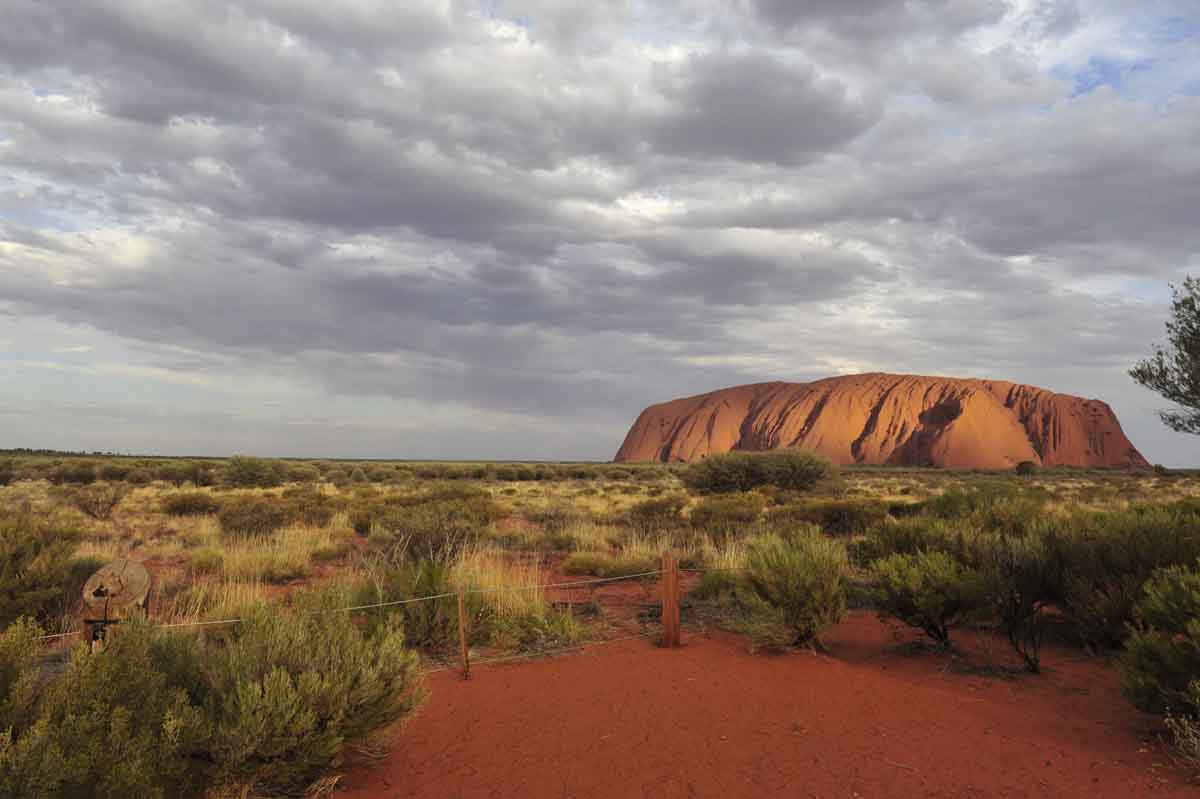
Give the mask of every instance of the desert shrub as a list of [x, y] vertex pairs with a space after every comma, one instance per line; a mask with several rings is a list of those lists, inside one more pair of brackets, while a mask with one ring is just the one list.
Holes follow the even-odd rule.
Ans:
[[785, 505], [771, 509], [767, 520], [776, 527], [805, 523], [815, 524], [828, 534], [843, 536], [862, 534], [872, 527], [884, 521], [889, 516], [886, 503], [868, 500], [813, 500], [805, 502]]
[[687, 503], [687, 497], [677, 494], [644, 500], [632, 506], [629, 511], [630, 524], [636, 529], [645, 533], [650, 533], [674, 527], [680, 524], [682, 511]]
[[893, 618], [924, 632], [942, 647], [950, 646], [950, 631], [952, 627], [978, 613], [985, 604], [985, 584], [979, 573], [964, 566], [945, 552], [922, 552], [914, 555], [896, 554], [873, 563], [870, 572], [873, 583], [871, 597], [881, 616]]
[[221, 502], [210, 493], [201, 491], [188, 491], [169, 495], [162, 500], [161, 506], [163, 513], [174, 516], [193, 516], [217, 513], [221, 510]]
[[1046, 630], [1045, 607], [1053, 601], [1061, 582], [1061, 574], [1052, 552], [1042, 536], [1015, 537], [992, 534], [986, 540], [983, 561], [987, 595], [991, 601], [992, 609], [1012, 647], [1022, 659], [1030, 672], [1040, 672], [1040, 651]]
[[216, 467], [212, 463], [200, 461], [193, 461], [188, 463], [189, 479], [196, 488], [216, 486], [218, 476]]
[[1015, 474], [1022, 476], [1031, 476], [1037, 473], [1038, 469], [1038, 464], [1033, 461], [1024, 460], [1018, 463], [1014, 469]]
[[345, 744], [360, 740], [412, 712], [421, 698], [418, 656], [405, 647], [403, 633], [396, 627], [380, 626], [366, 634], [333, 609], [347, 605], [351, 597], [343, 588], [301, 597], [299, 613], [289, 613], [264, 604], [240, 615], [244, 622], [231, 628], [228, 639], [202, 648], [200, 678], [194, 696], [206, 717], [209, 733], [202, 748], [209, 782], [249, 786], [260, 793], [301, 791], [338, 759]]
[[550, 604], [540, 588], [529, 588], [545, 581], [539, 565], [510, 560], [492, 551], [477, 549], [466, 554], [453, 565], [453, 580], [468, 591], [467, 597], [477, 590], [489, 612], [488, 644], [504, 649], [522, 651], [541, 651], [575, 643], [582, 638], [583, 630], [570, 614], [557, 611]]
[[559, 503], [528, 513], [527, 518], [539, 527], [545, 533], [552, 536], [559, 536], [571, 525], [583, 520], [583, 514], [564, 503]]
[[185, 462], [168, 462], [158, 465], [154, 470], [154, 479], [169, 483], [179, 488], [192, 479], [193, 470], [190, 464]]
[[63, 498], [73, 507], [93, 519], [103, 521], [111, 519], [114, 512], [128, 494], [127, 488], [120, 483], [96, 483], [88, 485], [65, 489]]
[[96, 470], [96, 475], [99, 480], [111, 482], [120, 482], [125, 481], [129, 474], [133, 469], [133, 465], [117, 461], [108, 461], [99, 465]]
[[245, 456], [235, 456], [230, 458], [225, 467], [224, 482], [229, 486], [246, 488], [261, 487], [268, 488], [280, 485], [287, 474], [287, 464], [278, 460]]
[[78, 646], [66, 672], [53, 680], [37, 701], [37, 721], [0, 740], [0, 794], [32, 798], [195, 796], [206, 789], [221, 795], [292, 795], [302, 793], [324, 769], [337, 762], [344, 747], [409, 714], [421, 697], [417, 659], [394, 626], [365, 633], [334, 610], [349, 598], [340, 590], [301, 599], [299, 614], [262, 604], [239, 613], [244, 622], [203, 638], [182, 637], [133, 619], [97, 656]]
[[841, 543], [823, 536], [817, 528], [809, 526], [783, 535], [771, 534], [752, 539], [747, 545], [746, 558], [745, 589], [740, 598], [749, 612], [747, 631], [761, 643], [772, 645], [820, 644], [820, 633], [840, 621], [846, 609], [846, 590], [844, 578], [847, 551]]
[[96, 480], [96, 467], [91, 461], [81, 460], [71, 460], [58, 465], [48, 472], [47, 478], [52, 484], [59, 485], [67, 484], [86, 485], [90, 484]]
[[693, 528], [704, 531], [718, 544], [725, 541], [752, 533], [763, 511], [766, 500], [761, 495], [753, 493], [717, 495], [705, 497], [690, 511], [689, 521]]
[[981, 556], [979, 549], [980, 533], [970, 523], [959, 520], [949, 520], [917, 516], [885, 521], [871, 526], [862, 540], [855, 542], [853, 547], [856, 562], [863, 566], [895, 554], [914, 555], [925, 552], [943, 552], [952, 555], [966, 565], [977, 566]]
[[1193, 567], [1174, 566], [1159, 571], [1145, 584], [1143, 596], [1136, 607], [1137, 623], [1127, 641], [1122, 661], [1122, 689], [1136, 706], [1149, 712], [1162, 713], [1169, 711], [1200, 720], [1200, 561]]
[[322, 479], [322, 473], [320, 469], [313, 465], [309, 464], [298, 464], [287, 467], [286, 479], [291, 482], [307, 483], [320, 482]]
[[327, 527], [338, 509], [338, 503], [332, 498], [322, 493], [312, 486], [297, 486], [285, 490], [282, 497], [290, 512], [293, 519], [311, 527]]
[[156, 646], [154, 633], [143, 620], [124, 625], [121, 634], [113, 637], [102, 655], [91, 655], [83, 645], [76, 648], [65, 672], [45, 688], [37, 703], [36, 722], [0, 740], [0, 794], [31, 799], [55, 799], [128, 796], [152, 799], [194, 794], [198, 788], [197, 775], [190, 772], [188, 753], [203, 738], [203, 718], [180, 686], [171, 684]]
[[468, 503], [444, 502], [393, 510], [380, 518], [377, 523], [392, 535], [393, 557], [406, 557], [416, 560], [433, 560], [450, 561], [468, 547], [480, 540], [484, 528]]
[[368, 482], [368, 478], [366, 472], [360, 467], [356, 467], [348, 474], [348, 479], [353, 483], [364, 483]]
[[641, 557], [632, 557], [621, 554], [616, 555], [598, 552], [577, 552], [570, 555], [563, 561], [562, 568], [565, 575], [590, 575], [598, 577], [622, 577], [651, 572], [659, 568], [661, 562], [655, 558]]
[[224, 564], [224, 555], [219, 551], [212, 548], [200, 548], [191, 553], [188, 559], [187, 566], [190, 573], [195, 576], [201, 576], [219, 573], [222, 569]]
[[[407, 645], [440, 655], [452, 651], [458, 646], [458, 625], [456, 589], [451, 580], [452, 574], [451, 565], [441, 561], [424, 560], [394, 564], [376, 563], [370, 570], [368, 578], [358, 585], [354, 605], [402, 601], [422, 597], [440, 597], [436, 599], [389, 606], [367, 616], [368, 629], [388, 627], [402, 631]], [[468, 623], [469, 644], [475, 645], [486, 642], [490, 635], [494, 615], [480, 594], [467, 594], [464, 599]]]
[[922, 503], [921, 514], [941, 519], [969, 521], [981, 529], [1012, 535], [1021, 535], [1042, 516], [1049, 494], [1043, 490], [1002, 482], [983, 482], [972, 485], [952, 487], [940, 495]]
[[838, 473], [836, 465], [819, 453], [798, 449], [778, 449], [759, 452], [738, 451], [715, 455], [688, 466], [681, 474], [681, 479], [689, 489], [702, 493], [729, 493], [749, 491], [758, 487], [770, 485], [786, 490], [805, 491], [810, 490], [823, 481], [836, 477]]
[[[36, 638], [43, 632], [31, 619], [22, 618], [0, 632], [0, 742], [6, 731], [21, 733], [33, 723], [34, 704], [38, 695], [40, 668]], [[4, 744], [0, 743], [0, 752]]]
[[16, 480], [16, 470], [10, 460], [0, 460], [0, 486], [7, 486]]
[[1062, 563], [1063, 580], [1061, 603], [1082, 641], [1094, 649], [1118, 648], [1127, 636], [1130, 623], [1134, 621], [1134, 608], [1142, 598], [1144, 585], [1157, 570], [1172, 566], [1190, 564], [1200, 557], [1200, 514], [1188, 503], [1169, 506], [1141, 506], [1126, 510], [1097, 513], [1079, 513], [1058, 520], [1048, 533]]
[[275, 497], [264, 497], [246, 496], [233, 498], [225, 502], [218, 513], [218, 517], [223, 533], [231, 537], [247, 537], [266, 536], [295, 520], [293, 509]]
[[132, 468], [126, 476], [125, 481], [132, 485], [147, 485], [154, 481], [153, 475], [147, 470], [143, 468]]
[[368, 541], [373, 547], [389, 550], [393, 560], [408, 556], [413, 559], [450, 560], [467, 546], [478, 541], [487, 527], [505, 515], [506, 511], [484, 490], [465, 484], [444, 484], [415, 495], [394, 495], [357, 505], [350, 509], [350, 522], [357, 533], [369, 536]]
[[25, 511], [13, 513], [0, 513], [0, 629], [22, 615], [43, 621], [62, 605], [65, 591], [72, 582], [73, 566], [72, 556], [79, 539], [78, 532], [65, 524], [57, 517]]

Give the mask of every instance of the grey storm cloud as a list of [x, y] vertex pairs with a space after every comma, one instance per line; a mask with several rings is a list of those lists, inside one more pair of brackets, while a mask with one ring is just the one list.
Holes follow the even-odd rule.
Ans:
[[690, 57], [686, 62], [661, 77], [665, 95], [672, 99], [674, 107], [653, 126], [650, 136], [659, 151], [695, 157], [726, 157], [750, 162], [789, 163], [820, 156], [863, 133], [876, 120], [878, 111], [849, 96], [846, 85], [833, 78], [823, 77], [810, 65], [790, 65], [766, 54], [716, 52]]
[[[229, 0], [221, 3], [12, 0], [0, 29], [0, 314], [113, 336], [147, 369], [228, 382], [250, 373], [291, 385], [297, 396], [417, 403], [429, 416], [411, 428], [377, 429], [378, 441], [436, 456], [436, 434], [459, 435], [436, 415], [441, 402], [547, 435], [529, 453], [607, 457], [623, 425], [647, 403], [746, 380], [815, 378], [835, 370], [882, 369], [1038, 378], [1069, 365], [1074, 390], [1109, 390], [1161, 330], [1165, 285], [1199, 263], [1193, 217], [1200, 195], [1200, 106], [1186, 84], [1143, 98], [1112, 84], [1079, 93], [1071, 73], [1106, 55], [1105, 32], [1151, 21], [1123, 0], [894, 0], [606, 2]], [[304, 414], [260, 429], [262, 448], [330, 450], [340, 438], [353, 450], [378, 455], [369, 421]], [[250, 430], [251, 408], [286, 407], [247, 397], [245, 408], [188, 417], [197, 428]], [[518, 457], [521, 434], [509, 431], [477, 454]], [[1142, 411], [1147, 399], [1130, 386], [1109, 401]], [[169, 422], [155, 416], [143, 440], [170, 441]], [[450, 450], [469, 457], [463, 436]]]

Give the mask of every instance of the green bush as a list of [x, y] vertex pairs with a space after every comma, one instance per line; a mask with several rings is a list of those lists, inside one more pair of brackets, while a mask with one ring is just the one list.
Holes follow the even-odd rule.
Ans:
[[341, 504], [312, 485], [291, 486], [283, 492], [282, 499], [287, 506], [294, 519], [310, 527], [327, 527]]
[[888, 517], [888, 508], [885, 503], [868, 500], [815, 500], [806, 502], [786, 505], [771, 509], [768, 515], [768, 522], [776, 527], [807, 523], [817, 524], [827, 535], [850, 536], [862, 534], [872, 527], [881, 523]]
[[1097, 513], [1078, 513], [1058, 520], [1051, 529], [1051, 540], [1063, 564], [1062, 606], [1083, 642], [1094, 649], [1115, 649], [1121, 646], [1134, 619], [1134, 608], [1141, 599], [1145, 583], [1158, 569], [1193, 563], [1200, 555], [1200, 515], [1188, 504], [1171, 506], [1142, 506], [1120, 511]]
[[320, 482], [322, 479], [322, 473], [320, 469], [313, 465], [309, 464], [299, 464], [288, 467], [286, 475], [286, 479], [291, 482], [308, 483]]
[[1014, 469], [1015, 474], [1022, 476], [1031, 476], [1037, 473], [1038, 469], [1038, 464], [1033, 461], [1024, 460], [1018, 463]]
[[12, 463], [6, 459], [0, 462], [0, 486], [7, 486], [16, 480], [16, 471]]
[[218, 517], [223, 533], [228, 536], [245, 538], [265, 536], [294, 521], [295, 517], [293, 509], [279, 499], [272, 497], [245, 496], [233, 498], [225, 502], [219, 512]]
[[187, 565], [189, 572], [195, 576], [201, 576], [219, 573], [224, 567], [224, 556], [217, 550], [210, 548], [200, 548], [190, 554]]
[[92, 462], [83, 460], [71, 460], [52, 468], [47, 475], [48, 480], [53, 484], [58, 485], [68, 484], [85, 485], [90, 484], [96, 480], [96, 467]]
[[737, 451], [710, 456], [699, 462], [689, 465], [680, 477], [689, 489], [702, 493], [731, 493], [748, 491], [763, 486], [775, 486], [783, 490], [808, 491], [823, 481], [835, 478], [839, 474], [836, 465], [819, 453], [797, 449], [778, 449], [759, 452]]
[[96, 470], [97, 478], [104, 481], [113, 482], [124, 482], [133, 469], [132, 465], [117, 461], [109, 461], [101, 464]]
[[[78, 645], [66, 672], [52, 677], [10, 733], [0, 736], [0, 795], [31, 799], [156, 798], [208, 795], [299, 795], [327, 768], [338, 763], [345, 747], [410, 714], [422, 697], [416, 655], [404, 647], [402, 634], [394, 625], [365, 633], [335, 610], [349, 599], [343, 590], [299, 599], [299, 613], [260, 605], [239, 613], [244, 622], [197, 638], [157, 629], [136, 618], [123, 626], [100, 655]], [[6, 680], [10, 635], [0, 636], [0, 682]]]
[[[354, 605], [365, 605], [449, 594], [438, 599], [392, 606], [371, 612], [367, 617], [370, 630], [389, 627], [402, 631], [407, 645], [436, 654], [446, 654], [458, 647], [458, 625], [456, 589], [451, 582], [451, 567], [444, 562], [425, 560], [394, 565], [375, 565], [367, 579], [358, 586]], [[479, 594], [466, 594], [464, 599], [469, 631], [469, 643], [474, 645], [486, 642], [490, 635], [494, 615]]]
[[1062, 580], [1058, 565], [1044, 539], [1039, 536], [1021, 537], [993, 535], [987, 539], [984, 559], [987, 593], [1001, 629], [1030, 672], [1040, 672], [1040, 651], [1046, 628], [1044, 609], [1053, 601]]
[[192, 479], [193, 471], [191, 465], [185, 462], [168, 462], [160, 465], [154, 470], [155, 479], [173, 484], [176, 488], [180, 488], [186, 483]]
[[870, 574], [873, 582], [871, 596], [881, 616], [894, 618], [925, 633], [942, 647], [949, 647], [951, 627], [977, 614], [986, 604], [984, 581], [978, 572], [966, 568], [951, 556], [942, 552], [923, 552], [918, 554], [896, 554], [872, 563]]
[[884, 521], [869, 528], [865, 537], [854, 545], [855, 558], [859, 565], [868, 566], [873, 562], [895, 554], [914, 555], [924, 552], [943, 552], [951, 555], [964, 564], [973, 567], [979, 566], [982, 555], [979, 550], [981, 533], [968, 522], [916, 516]]
[[221, 502], [213, 495], [207, 492], [199, 491], [190, 491], [171, 494], [163, 499], [161, 505], [162, 511], [166, 514], [174, 516], [194, 516], [218, 513], [221, 509]]
[[1200, 562], [1192, 567], [1175, 566], [1158, 571], [1145, 585], [1143, 596], [1136, 608], [1138, 622], [1127, 641], [1122, 661], [1122, 688], [1131, 701], [1142, 710], [1155, 713], [1171, 712], [1200, 720]]
[[144, 621], [122, 625], [121, 634], [113, 636], [103, 655], [91, 655], [83, 644], [77, 647], [65, 672], [40, 692], [34, 722], [0, 741], [0, 795], [36, 799], [86, 799], [106, 797], [141, 797], [158, 799], [198, 793], [198, 775], [190, 771], [188, 755], [204, 738], [202, 714], [188, 702], [186, 690], [173, 684], [164, 670], [154, 633]]
[[358, 535], [368, 535], [372, 547], [388, 550], [394, 561], [406, 557], [415, 560], [429, 559], [450, 561], [467, 546], [479, 540], [488, 526], [505, 515], [504, 509], [493, 500], [488, 492], [469, 485], [444, 484], [415, 495], [394, 495], [357, 505], [350, 509], [350, 522]]
[[942, 519], [968, 521], [983, 530], [1013, 535], [1023, 535], [1027, 529], [1041, 517], [1049, 496], [1044, 490], [1015, 484], [1011, 482], [982, 482], [971, 485], [952, 487], [940, 495], [922, 503], [921, 511], [925, 515]]
[[79, 539], [79, 533], [55, 517], [28, 511], [20, 511], [14, 514], [0, 513], [0, 629], [20, 616], [29, 616], [39, 621], [45, 621], [62, 610], [68, 587], [72, 583], [73, 565], [72, 556]]
[[569, 555], [564, 561], [562, 567], [564, 575], [589, 575], [603, 578], [612, 577], [622, 577], [654, 571], [661, 565], [658, 560], [647, 558], [638, 558], [594, 552], [579, 552]]
[[418, 655], [405, 647], [403, 633], [396, 627], [380, 627], [366, 634], [333, 609], [346, 606], [351, 597], [345, 590], [334, 590], [300, 598], [299, 613], [289, 613], [264, 605], [238, 615], [246, 621], [231, 628], [228, 640], [199, 649], [196, 698], [207, 720], [208, 735], [201, 752], [208, 763], [205, 776], [212, 785], [247, 785], [262, 793], [300, 792], [338, 759], [346, 744], [363, 739], [413, 711], [421, 699]]
[[846, 549], [841, 543], [823, 536], [817, 528], [809, 526], [784, 535], [771, 534], [752, 539], [747, 546], [745, 588], [740, 599], [749, 612], [750, 622], [746, 629], [762, 644], [791, 646], [805, 644], [820, 646], [820, 635], [824, 630], [840, 621], [846, 610]]
[[766, 501], [761, 495], [753, 493], [717, 495], [705, 497], [690, 511], [689, 521], [693, 528], [705, 532], [716, 543], [744, 536], [755, 531], [757, 523], [762, 514]]
[[643, 533], [652, 533], [678, 526], [682, 520], [682, 511], [687, 503], [687, 497], [677, 494], [644, 500], [632, 506], [629, 511], [629, 519], [632, 526]]
[[31, 619], [22, 618], [0, 632], [0, 738], [6, 732], [20, 734], [34, 722], [33, 713], [35, 701], [38, 695], [40, 670], [36, 638], [43, 632]]
[[282, 461], [271, 459], [243, 456], [235, 456], [230, 458], [225, 467], [224, 482], [231, 487], [253, 488], [257, 487], [268, 488], [280, 485], [287, 475], [287, 465]]
[[92, 519], [103, 521], [111, 519], [114, 512], [128, 494], [128, 489], [120, 483], [98, 483], [78, 487], [61, 489], [64, 493], [64, 499], [72, 506]]

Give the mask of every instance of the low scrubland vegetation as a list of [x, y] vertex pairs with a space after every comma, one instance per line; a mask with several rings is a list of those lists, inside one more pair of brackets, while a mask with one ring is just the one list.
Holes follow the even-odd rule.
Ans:
[[[694, 572], [688, 610], [746, 634], [756, 649], [822, 648], [826, 634], [852, 608], [866, 608], [937, 652], [956, 653], [964, 630], [993, 636], [1012, 652], [1010, 672], [1042, 670], [1047, 642], [1115, 659], [1131, 702], [1161, 717], [1182, 762], [1200, 761], [1200, 480], [1187, 473], [1111, 473], [1043, 468], [1010, 475], [902, 469], [838, 468], [812, 453], [784, 451], [716, 456], [690, 466], [574, 464], [470, 464], [309, 461], [0, 456], [0, 796], [184, 796], [218, 788], [228, 795], [275, 795], [304, 790], [342, 760], [344, 750], [412, 712], [421, 697], [418, 671], [453, 660], [458, 648], [457, 593], [463, 589], [470, 647], [492, 655], [541, 653], [569, 647], [605, 630], [613, 620], [571, 612], [539, 586], [565, 580], [633, 576], [651, 591], [665, 550]], [[70, 641], [32, 646], [33, 636], [79, 629], [79, 587], [99, 565], [120, 556], [146, 561], [155, 577], [146, 620], [123, 627], [104, 656], [70, 650]], [[109, 678], [114, 648], [132, 664], [126, 679], [86, 707], [78, 697]], [[117, 763], [83, 740], [104, 735], [129, 754]], [[302, 635], [323, 641], [308, 662], [299, 656]], [[164, 629], [159, 624], [234, 620], [236, 624]], [[154, 701], [138, 704], [138, 684], [155, 687]], [[43, 656], [62, 658], [46, 681]]]

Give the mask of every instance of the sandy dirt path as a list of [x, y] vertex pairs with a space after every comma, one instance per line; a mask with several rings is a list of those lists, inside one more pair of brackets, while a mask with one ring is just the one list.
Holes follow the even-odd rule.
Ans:
[[728, 634], [686, 634], [683, 649], [662, 651], [643, 639], [608, 644], [558, 658], [481, 666], [468, 682], [449, 671], [429, 676], [430, 698], [418, 716], [396, 736], [392, 756], [377, 766], [352, 768], [338, 796], [358, 799], [525, 797], [532, 799], [835, 797], [870, 799], [1032, 797], [1119, 799], [1200, 797], [1200, 788], [1186, 783], [1153, 739], [1154, 719], [1133, 710], [1119, 694], [1115, 669], [1072, 650], [1049, 651], [1045, 676], [991, 677], [952, 668], [951, 658], [930, 653], [908, 654], [898, 649], [892, 631], [868, 613], [856, 613], [827, 636], [831, 654], [750, 655], [744, 640]]

